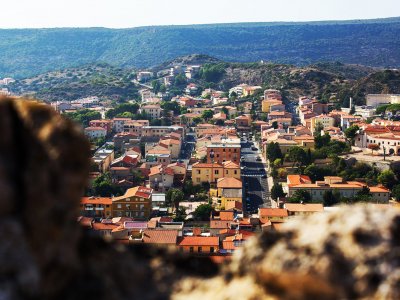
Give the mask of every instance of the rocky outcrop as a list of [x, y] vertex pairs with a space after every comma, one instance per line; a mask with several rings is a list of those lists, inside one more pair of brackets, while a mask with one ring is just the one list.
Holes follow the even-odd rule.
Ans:
[[[240, 299], [276, 298], [281, 299], [400, 299], [400, 212], [393, 208], [382, 209], [372, 206], [362, 206], [345, 207], [331, 214], [321, 214], [288, 222], [282, 232], [267, 232], [248, 243], [240, 253], [234, 257], [230, 265], [225, 267], [218, 278], [206, 281], [201, 281], [182, 284], [177, 299], [183, 299], [188, 295], [198, 295], [198, 298], [219, 293], [215, 299], [231, 299], [233, 295]], [[209, 288], [215, 286], [215, 291]]]
[[128, 247], [107, 242], [84, 231], [77, 223], [79, 201], [85, 185], [89, 166], [89, 146], [79, 130], [45, 105], [20, 99], [2, 98], [0, 102], [0, 125], [3, 130], [0, 136], [0, 238], [0, 299], [201, 299], [396, 299], [400, 298], [400, 256], [399, 245], [400, 213], [395, 210], [361, 206], [343, 208], [335, 213], [316, 215], [304, 220], [299, 219], [289, 223], [282, 232], [268, 232], [249, 242], [230, 264], [223, 266], [221, 270], [208, 259], [188, 257], [169, 249], [161, 249], [138, 245]]

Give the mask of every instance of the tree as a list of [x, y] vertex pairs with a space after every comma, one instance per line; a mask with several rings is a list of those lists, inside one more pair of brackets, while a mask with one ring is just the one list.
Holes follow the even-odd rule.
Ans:
[[315, 125], [314, 134], [314, 136], [321, 136], [321, 132], [324, 128], [323, 124], [321, 122], [317, 122]]
[[392, 170], [385, 170], [380, 173], [377, 178], [378, 182], [385, 186], [386, 188], [390, 189], [394, 188], [393, 187], [397, 182], [395, 175]]
[[129, 113], [135, 114], [137, 113], [139, 108], [139, 104], [135, 103], [124, 103], [117, 106], [113, 109], [108, 110], [105, 115], [106, 115], [106, 118], [111, 119], [118, 115], [122, 114], [126, 112], [131, 112]]
[[392, 196], [397, 200], [395, 201], [400, 201], [400, 184], [398, 184], [394, 186], [392, 190]]
[[280, 143], [276, 143], [272, 142], [268, 144], [267, 147], [266, 151], [268, 160], [272, 163], [273, 162], [277, 159], [282, 159], [283, 157], [279, 144]]
[[277, 121], [273, 121], [272, 123], [272, 127], [275, 129], [279, 128], [278, 127], [278, 122]]
[[181, 113], [180, 106], [177, 102], [173, 101], [163, 101], [160, 106], [165, 110], [168, 111], [173, 111], [175, 116]]
[[202, 115], [201, 115], [203, 119], [208, 120], [212, 118], [213, 116], [213, 111], [211, 110], [207, 110], [203, 111]]
[[159, 81], [157, 80], [153, 80], [151, 83], [153, 90], [153, 91], [156, 95], [160, 90], [161, 85]]
[[84, 127], [88, 127], [89, 126], [89, 122], [93, 120], [101, 119], [101, 114], [98, 112], [92, 111], [87, 109], [83, 109], [76, 112], [68, 113], [63, 114], [63, 116], [68, 118], [80, 124]]
[[212, 206], [209, 204], [200, 204], [193, 213], [194, 218], [198, 220], [207, 221], [210, 219], [210, 215], [213, 210]]
[[357, 125], [353, 125], [349, 127], [344, 131], [346, 137], [351, 143], [352, 146], [354, 144], [354, 140], [358, 131], [359, 131], [359, 127]]
[[194, 119], [193, 117], [193, 122], [196, 124], [198, 124], [204, 121], [203, 120], [201, 117], [195, 117]]
[[116, 196], [122, 194], [122, 191], [120, 187], [117, 187], [112, 184], [111, 177], [110, 173], [104, 173], [95, 179], [92, 185], [93, 190], [92, 195], [104, 197], [111, 197], [112, 195]]
[[332, 190], [328, 190], [324, 192], [323, 197], [323, 202], [324, 206], [332, 206], [340, 202], [340, 192], [338, 195], [338, 191], [336, 191], [337, 193], [332, 192]]
[[179, 203], [184, 200], [184, 193], [179, 189], [172, 188], [171, 190], [170, 188], [166, 194], [166, 202], [168, 206], [173, 206], [176, 208], [180, 207], [179, 206]]
[[312, 181], [316, 181], [323, 180], [325, 176], [333, 175], [333, 173], [331, 169], [319, 167], [314, 164], [310, 164], [310, 165], [306, 167], [303, 174], [309, 176]]
[[372, 155], [373, 153], [373, 152], [379, 150], [380, 148], [381, 147], [377, 144], [369, 144], [368, 147], [368, 149], [372, 150]]
[[307, 155], [303, 148], [296, 146], [292, 147], [291, 147], [288, 152], [288, 159], [293, 162], [293, 168], [297, 162], [300, 168], [303, 164], [307, 164]]
[[331, 136], [327, 133], [326, 133], [323, 135], [319, 134], [314, 136], [315, 148], [318, 149], [322, 148], [323, 147], [328, 146], [331, 140]]
[[311, 197], [310, 193], [307, 190], [301, 189], [297, 190], [296, 190], [290, 198], [288, 198], [288, 202], [295, 203], [310, 203], [311, 201]]
[[186, 208], [181, 206], [180, 206], [176, 209], [175, 214], [174, 222], [175, 221], [176, 222], [181, 222], [185, 221], [187, 215], [186, 212]]
[[275, 200], [278, 198], [280, 198], [285, 197], [286, 193], [284, 193], [283, 189], [281, 184], [275, 182], [271, 190], [271, 198]]
[[354, 201], [359, 202], [370, 202], [372, 199], [372, 195], [368, 186], [363, 186], [363, 188], [359, 191], [356, 194]]

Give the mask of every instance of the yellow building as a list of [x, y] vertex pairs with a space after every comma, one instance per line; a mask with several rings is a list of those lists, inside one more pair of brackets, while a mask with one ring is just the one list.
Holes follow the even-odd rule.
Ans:
[[216, 188], [210, 190], [210, 197], [218, 197], [220, 201], [220, 207], [225, 208], [228, 202], [242, 202], [242, 181], [238, 179], [234, 178], [219, 178], [217, 182]]
[[149, 188], [141, 186], [139, 186], [132, 188], [128, 189], [123, 196], [117, 197], [112, 198], [112, 207], [113, 217], [132, 217], [144, 219], [149, 219], [151, 212], [151, 198], [153, 190]]
[[274, 100], [263, 100], [262, 103], [262, 112], [266, 112], [266, 113], [270, 112], [272, 104], [273, 105], [283, 105], [282, 101], [273, 99]]
[[317, 124], [320, 123], [323, 127], [325, 129], [329, 127], [333, 127], [335, 124], [335, 120], [334, 118], [327, 115], [321, 115], [313, 117], [310, 120], [310, 128], [311, 132], [314, 132]]
[[243, 88], [243, 95], [244, 97], [253, 95], [256, 91], [260, 90], [263, 88], [260, 86], [246, 86], [244, 87]]
[[222, 164], [214, 163], [197, 163], [193, 164], [192, 169], [192, 180], [194, 185], [198, 185], [204, 183], [215, 183], [219, 179], [225, 177], [230, 177], [238, 179], [241, 177], [239, 165], [230, 161], [227, 161]]
[[111, 217], [112, 215], [112, 198], [106, 197], [83, 197], [81, 200], [80, 208], [81, 214], [82, 216], [93, 217], [100, 217], [104, 218]]

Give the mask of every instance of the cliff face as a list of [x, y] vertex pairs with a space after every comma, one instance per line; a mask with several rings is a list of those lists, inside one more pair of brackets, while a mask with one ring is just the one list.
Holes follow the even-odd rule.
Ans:
[[289, 223], [284, 231], [277, 233], [266, 233], [248, 243], [229, 265], [223, 266], [221, 270], [209, 260], [185, 256], [170, 250], [142, 246], [126, 247], [110, 243], [84, 232], [76, 222], [80, 197], [86, 182], [88, 167], [89, 148], [85, 139], [75, 127], [46, 106], [32, 102], [3, 98], [0, 102], [0, 123], [3, 133], [0, 137], [0, 237], [0, 299], [198, 299], [334, 299], [341, 298], [400, 299], [400, 213], [395, 210], [379, 209], [372, 207], [346, 207], [335, 213], [318, 215]]

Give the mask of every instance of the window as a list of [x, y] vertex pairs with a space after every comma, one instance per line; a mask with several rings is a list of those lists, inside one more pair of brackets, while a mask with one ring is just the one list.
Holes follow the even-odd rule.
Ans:
[[126, 198], [126, 200], [127, 202], [131, 200], [130, 198]]
[[227, 169], [225, 173], [228, 174], [228, 170]]
[[126, 209], [130, 210], [128, 209], [130, 209], [130, 204], [126, 204]]
[[215, 170], [214, 173], [216, 175], [220, 174], [219, 173], [219, 170]]
[[237, 170], [234, 170], [234, 174], [236, 175], [237, 174]]
[[196, 182], [199, 183], [200, 183], [200, 178], [196, 178]]
[[202, 247], [198, 247], [198, 252], [201, 253], [202, 251]]
[[193, 253], [194, 249], [193, 247], [190, 247], [189, 250], [190, 253]]
[[210, 247], [210, 253], [214, 253], [215, 249], [214, 251], [214, 247]]
[[197, 170], [197, 174], [200, 175], [201, 174], [201, 170]]
[[119, 204], [118, 203], [117, 208], [122, 208], [122, 206], [123, 205]]

